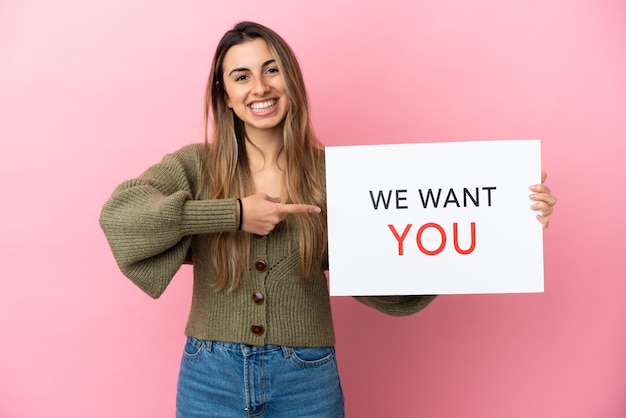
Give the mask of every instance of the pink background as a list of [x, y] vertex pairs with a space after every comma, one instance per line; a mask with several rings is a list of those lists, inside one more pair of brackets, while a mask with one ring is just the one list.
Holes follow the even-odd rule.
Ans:
[[191, 287], [190, 269], [184, 267], [160, 301], [152, 301], [119, 273], [97, 222], [101, 205], [120, 181], [135, 176], [166, 153], [201, 138], [202, 95], [212, 53], [220, 35], [238, 20], [253, 19], [273, 27], [291, 43], [301, 60], [311, 98], [315, 127], [326, 144], [542, 138], [544, 168], [549, 171], [549, 183], [560, 200], [550, 229], [545, 233], [545, 294], [444, 296], [419, 315], [400, 319], [387, 317], [346, 298], [333, 298], [340, 364], [349, 417], [509, 417], [617, 418], [626, 416], [626, 265], [624, 232], [626, 131], [626, 3], [622, 0], [465, 1], [461, 0], [314, 1], [169, 2], [151, 1], [5, 1], [0, 2], [0, 120], [2, 196], [0, 286], [0, 417], [172, 417], [175, 387]]

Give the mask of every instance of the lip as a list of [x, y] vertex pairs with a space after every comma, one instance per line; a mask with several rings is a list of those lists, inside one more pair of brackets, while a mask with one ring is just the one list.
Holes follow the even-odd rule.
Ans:
[[[270, 98], [262, 100], [257, 100], [253, 102], [247, 104], [246, 106], [251, 113], [256, 116], [264, 116], [269, 115], [273, 113], [278, 109], [278, 105], [279, 99], [277, 98]], [[251, 105], [262, 103], [270, 102], [271, 101], [275, 102], [271, 106], [259, 109], [254, 109]]]

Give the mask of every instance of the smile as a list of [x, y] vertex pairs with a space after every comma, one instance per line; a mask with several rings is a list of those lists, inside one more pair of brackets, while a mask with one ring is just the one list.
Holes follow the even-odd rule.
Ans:
[[250, 109], [256, 112], [266, 112], [271, 109], [276, 105], [277, 101], [276, 99], [270, 99], [272, 100], [268, 100], [261, 102], [256, 102], [252, 103], [249, 105]]

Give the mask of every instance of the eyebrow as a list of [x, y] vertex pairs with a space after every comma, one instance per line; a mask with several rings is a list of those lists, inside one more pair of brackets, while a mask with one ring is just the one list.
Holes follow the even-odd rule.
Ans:
[[[239, 67], [232, 70], [228, 75], [229, 77], [232, 73], [236, 72], [240, 72], [251, 71], [247, 68], [243, 67]], [[271, 59], [266, 61], [262, 64], [262, 68], [263, 68], [276, 62], [276, 60], [275, 59]]]

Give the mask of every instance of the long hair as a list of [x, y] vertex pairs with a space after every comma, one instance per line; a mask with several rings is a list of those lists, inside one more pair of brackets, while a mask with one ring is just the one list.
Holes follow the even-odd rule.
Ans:
[[[325, 223], [326, 201], [323, 167], [323, 146], [314, 134], [309, 117], [308, 99], [301, 70], [294, 53], [287, 43], [274, 31], [262, 25], [251, 22], [241, 22], [224, 34], [217, 47], [207, 85], [205, 99], [205, 152], [200, 193], [208, 186], [210, 199], [219, 199], [245, 197], [253, 192], [252, 180], [245, 147], [246, 137], [244, 124], [227, 105], [223, 74], [223, 63], [225, 55], [231, 47], [256, 39], [263, 39], [274, 57], [284, 82], [288, 108], [283, 125], [283, 147], [281, 151], [285, 158], [285, 183], [286, 203], [300, 203], [313, 204], [322, 208], [322, 214], [302, 214], [288, 216], [286, 220], [287, 226], [297, 232], [297, 243], [300, 255], [300, 272], [302, 277], [309, 278], [318, 270], [325, 256], [327, 241], [327, 235]], [[241, 278], [246, 277], [249, 271], [250, 234], [239, 231], [213, 233], [208, 242], [210, 261], [216, 281], [214, 285], [217, 290], [236, 288]], [[212, 125], [212, 135], [208, 134]]]

